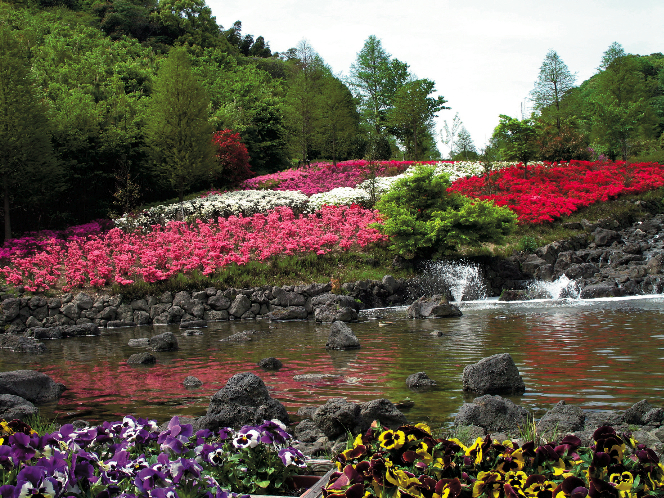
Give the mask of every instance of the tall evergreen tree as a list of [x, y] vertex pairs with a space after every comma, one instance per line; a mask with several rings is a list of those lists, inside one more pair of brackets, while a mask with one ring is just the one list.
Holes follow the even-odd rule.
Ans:
[[539, 74], [534, 88], [531, 92], [531, 98], [534, 103], [534, 109], [538, 111], [551, 106], [555, 108], [555, 123], [559, 131], [561, 126], [561, 101], [564, 95], [574, 86], [576, 78], [554, 50], [550, 50], [547, 54], [544, 61], [541, 65]]
[[334, 164], [341, 158], [346, 158], [353, 146], [355, 139], [359, 133], [359, 116], [351, 93], [344, 83], [332, 75], [328, 75], [323, 82], [323, 90], [320, 96], [320, 131], [321, 151], [324, 156], [331, 158]]
[[30, 67], [27, 51], [15, 38], [12, 32], [8, 27], [0, 25], [0, 174], [2, 185], [4, 225], [4, 238], [8, 239], [12, 237], [11, 218], [12, 199], [23, 197], [23, 201], [33, 201], [43, 193], [44, 187], [48, 185], [55, 190], [56, 185], [53, 181], [57, 172], [50, 141], [49, 128], [45, 110], [37, 94], [30, 78]]
[[184, 48], [173, 48], [159, 71], [149, 107], [146, 129], [146, 140], [153, 152], [156, 162], [157, 170], [168, 178], [172, 186], [178, 193], [180, 201], [183, 202], [184, 191], [216, 167], [214, 156], [214, 148], [211, 140], [214, 129], [208, 120], [209, 98], [202, 85], [192, 72], [189, 56]]

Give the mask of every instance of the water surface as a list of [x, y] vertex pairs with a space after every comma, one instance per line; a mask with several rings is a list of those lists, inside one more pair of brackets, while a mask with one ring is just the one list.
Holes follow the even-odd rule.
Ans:
[[[373, 310], [363, 314], [363, 322], [350, 324], [363, 346], [355, 351], [325, 351], [330, 325], [301, 322], [236, 321], [212, 323], [198, 336], [183, 336], [176, 327], [147, 327], [103, 330], [100, 336], [45, 341], [50, 353], [29, 357], [4, 351], [0, 353], [0, 372], [23, 368], [40, 370], [69, 387], [57, 404], [43, 407], [41, 412], [62, 421], [83, 418], [93, 422], [114, 419], [128, 413], [164, 421], [175, 415], [203, 416], [210, 398], [235, 373], [249, 371], [259, 375], [292, 415], [303, 405], [318, 405], [335, 396], [358, 402], [384, 397], [396, 402], [408, 397], [416, 403], [406, 414], [411, 421], [426, 421], [436, 426], [448, 424], [466, 398], [460, 387], [463, 368], [489, 355], [510, 352], [525, 381], [527, 393], [510, 399], [533, 410], [538, 416], [561, 400], [592, 410], [624, 409], [644, 398], [657, 404], [664, 388], [664, 295], [642, 298], [614, 298], [602, 300], [572, 300], [507, 303], [484, 301], [462, 303], [463, 317], [450, 319], [407, 320], [404, 309]], [[156, 354], [156, 366], [129, 366], [125, 360], [132, 354], [143, 350], [126, 345], [131, 338], [147, 337], [170, 330], [178, 336], [180, 351]], [[428, 392], [413, 392], [405, 386], [406, 376], [422, 370], [439, 385]], [[224, 338], [246, 329], [264, 331], [254, 341], [243, 343], [220, 342]], [[278, 357], [285, 365], [279, 372], [266, 372], [256, 365], [260, 359], [270, 356]], [[316, 382], [296, 381], [292, 377], [303, 374], [333, 374], [337, 377]], [[202, 388], [186, 389], [181, 382], [190, 374], [204, 382]]]

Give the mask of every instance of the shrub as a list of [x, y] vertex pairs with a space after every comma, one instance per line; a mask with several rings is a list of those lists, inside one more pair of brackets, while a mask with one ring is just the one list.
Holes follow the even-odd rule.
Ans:
[[227, 184], [233, 186], [253, 176], [249, 163], [250, 158], [246, 146], [241, 140], [239, 133], [233, 133], [232, 130], [226, 129], [215, 133], [212, 140], [216, 147], [216, 157], [222, 169], [223, 176]]
[[448, 192], [450, 185], [449, 177], [445, 174], [435, 175], [435, 167], [423, 166], [415, 169], [412, 175], [401, 179], [378, 201], [377, 208], [385, 220], [375, 227], [390, 237], [391, 249], [409, 259], [415, 257], [436, 258], [459, 250], [461, 246], [477, 246], [484, 242], [492, 242], [501, 243], [506, 235], [512, 232], [516, 225], [516, 215], [506, 208], [498, 207], [491, 201], [483, 201], [470, 199], [456, 193]]

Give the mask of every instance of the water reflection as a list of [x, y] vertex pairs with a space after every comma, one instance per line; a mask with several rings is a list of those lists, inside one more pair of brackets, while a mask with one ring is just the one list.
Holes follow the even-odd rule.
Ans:
[[[0, 353], [0, 371], [27, 368], [43, 371], [69, 387], [58, 404], [44, 409], [47, 416], [53, 413], [63, 420], [81, 417], [97, 421], [130, 413], [163, 421], [174, 415], [204, 415], [210, 397], [236, 372], [251, 371], [262, 377], [273, 393], [294, 414], [300, 406], [321, 404], [329, 398], [343, 396], [358, 402], [385, 396], [394, 402], [410, 397], [416, 404], [406, 413], [410, 419], [439, 425], [448, 422], [464, 401], [473, 400], [461, 391], [461, 374], [465, 366], [495, 353], [510, 352], [524, 377], [527, 393], [512, 400], [541, 413], [562, 399], [589, 409], [623, 409], [643, 398], [658, 398], [664, 385], [663, 334], [658, 334], [662, 317], [662, 297], [654, 299], [523, 303], [471, 302], [463, 304], [464, 317], [451, 319], [407, 320], [403, 309], [374, 310], [363, 323], [351, 324], [363, 347], [352, 351], [325, 351], [329, 326], [307, 322], [232, 322], [213, 324], [197, 336], [178, 335], [180, 352], [157, 353], [158, 363], [152, 366], [129, 366], [125, 359], [141, 350], [127, 346], [129, 340], [163, 332], [166, 328], [140, 328], [103, 331], [102, 336], [48, 341], [50, 353], [37, 357]], [[404, 385], [407, 375], [424, 370], [439, 386], [428, 392], [413, 392]], [[248, 329], [263, 331], [254, 341], [242, 343], [220, 341], [233, 334]], [[285, 366], [277, 372], [264, 372], [256, 363], [268, 355], [278, 357]], [[200, 389], [185, 389], [181, 381], [190, 374], [204, 381]], [[304, 374], [334, 374], [326, 379], [295, 381], [294, 376]]]

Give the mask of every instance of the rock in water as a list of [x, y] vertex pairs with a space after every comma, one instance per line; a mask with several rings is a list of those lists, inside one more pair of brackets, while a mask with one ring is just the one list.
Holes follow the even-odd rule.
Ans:
[[513, 360], [509, 353], [503, 353], [484, 358], [475, 364], [466, 366], [462, 373], [463, 390], [479, 394], [523, 394], [525, 391], [525, 385]]
[[360, 343], [358, 339], [353, 333], [351, 328], [342, 321], [334, 321], [330, 328], [330, 333], [326, 345], [326, 349], [334, 349], [338, 350], [355, 349], [360, 348]]

